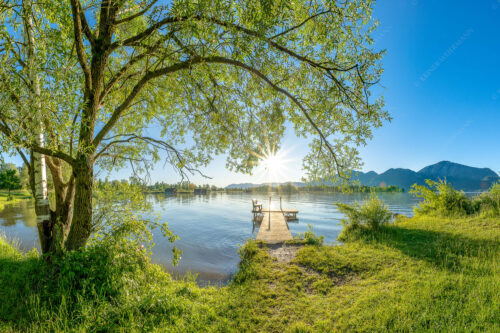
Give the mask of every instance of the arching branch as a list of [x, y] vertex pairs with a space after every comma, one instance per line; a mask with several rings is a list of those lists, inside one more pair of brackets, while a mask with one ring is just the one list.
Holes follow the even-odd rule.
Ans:
[[94, 161], [96, 161], [103, 156], [109, 156], [108, 151], [111, 147], [121, 144], [128, 143], [135, 141], [140, 141], [145, 142], [160, 150], [166, 151], [169, 155], [173, 154], [175, 158], [183, 166], [178, 169], [183, 177], [186, 175], [184, 171], [185, 170], [192, 174], [197, 173], [206, 178], [211, 178], [204, 174], [199, 170], [189, 164], [184, 156], [184, 152], [177, 149], [165, 141], [145, 136], [141, 136], [133, 134], [127, 134], [123, 135], [118, 135], [111, 138], [123, 137], [123, 139], [118, 139], [110, 142], [105, 145], [94, 157]]
[[134, 87], [130, 93], [121, 104], [117, 107], [108, 121], [97, 135], [93, 141], [93, 146], [97, 147], [103, 139], [111, 130], [122, 114], [130, 105], [134, 99], [148, 82], [153, 79], [171, 73], [181, 70], [191, 68], [193, 65], [201, 63], [217, 63], [229, 65], [241, 68], [258, 77], [278, 92], [284, 95], [292, 101], [301, 111], [311, 125], [319, 135], [321, 139], [325, 144], [335, 162], [338, 172], [340, 172], [340, 165], [333, 149], [326, 137], [316, 123], [313, 121], [304, 105], [293, 95], [285, 89], [280, 87], [274, 83], [265, 75], [257, 69], [240, 61], [218, 56], [213, 56], [209, 57], [194, 57], [186, 61], [182, 62], [154, 71], [148, 72]]

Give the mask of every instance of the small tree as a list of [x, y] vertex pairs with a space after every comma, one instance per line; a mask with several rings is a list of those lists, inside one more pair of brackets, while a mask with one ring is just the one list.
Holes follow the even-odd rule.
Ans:
[[9, 190], [8, 191], [8, 200], [12, 200], [11, 194], [11, 190], [20, 189], [21, 187], [21, 183], [18, 174], [17, 170], [7, 169], [9, 170], [5, 170], [0, 173], [0, 188]]

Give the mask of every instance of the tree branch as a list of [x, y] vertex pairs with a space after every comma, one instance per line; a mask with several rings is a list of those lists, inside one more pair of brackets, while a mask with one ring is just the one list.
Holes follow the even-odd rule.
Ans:
[[83, 10], [79, 1], [78, 0], [77, 4], [79, 8], [80, 15], [80, 19], [82, 26], [83, 32], [89, 41], [90, 44], [93, 49], [95, 46], [95, 37], [94, 37], [86, 19], [85, 14]]
[[71, 0], [71, 4], [73, 20], [73, 25], [75, 40], [75, 45], [79, 62], [82, 69], [84, 73], [85, 79], [85, 87], [87, 92], [90, 92], [92, 89], [92, 80], [91, 71], [85, 55], [85, 48], [82, 37], [82, 25], [81, 16], [82, 18], [81, 6], [79, 0]]
[[289, 92], [273, 83], [269, 78], [257, 69], [239, 61], [219, 56], [213, 56], [209, 57], [194, 57], [186, 61], [179, 63], [154, 71], [148, 72], [134, 87], [130, 93], [122, 103], [116, 108], [111, 117], [94, 139], [92, 146], [97, 147], [103, 139], [112, 128], [118, 120], [123, 112], [127, 109], [133, 100], [147, 83], [151, 80], [160, 76], [181, 70], [191, 68], [193, 65], [201, 63], [217, 63], [235, 66], [243, 69], [260, 78], [275, 90], [289, 98], [299, 108], [313, 128], [314, 128], [330, 152], [335, 162], [337, 168], [337, 172], [340, 172], [337, 157], [330, 144], [321, 130], [315, 122], [311, 118], [307, 110], [298, 99]]
[[154, 0], [142, 10], [132, 15], [122, 19], [116, 20], [116, 22], [114, 22], [118, 25], [132, 20], [136, 18], [145, 14], [158, 0]]
[[273, 83], [268, 77], [261, 72], [255, 68], [248, 65], [242, 62], [235, 60], [217, 56], [215, 57], [211, 57], [205, 62], [209, 62], [226, 64], [242, 68], [260, 78], [261, 79], [274, 89], [287, 97], [299, 108], [308, 121], [313, 127], [319, 135], [322, 141], [324, 142], [336, 164], [337, 172], [340, 173], [339, 165], [336, 154], [334, 153], [333, 149], [323, 133], [318, 126], [312, 119], [309, 114], [307, 110], [298, 99], [289, 92]]
[[119, 80], [126, 74], [128, 69], [129, 69], [135, 64], [141, 60], [152, 52], [158, 47], [162, 40], [160, 40], [152, 46], [148, 47], [146, 51], [138, 55], [131, 58], [128, 63], [123, 66], [115, 75], [115, 76], [110, 79], [105, 86], [99, 98], [100, 104], [109, 93], [118, 80]]
[[[72, 157], [68, 155], [61, 151], [57, 151], [40, 146], [34, 143], [30, 144], [26, 144], [25, 142], [20, 141], [16, 142], [21, 146], [23, 146], [32, 150], [48, 156], [51, 156], [59, 158], [67, 162], [71, 165], [74, 165], [75, 161]], [[2, 132], [14, 142], [18, 141], [13, 135], [12, 130], [8, 127], [6, 123], [2, 121], [0, 124], [0, 131]]]
[[[117, 135], [112, 137], [127, 136], [129, 137], [125, 139], [116, 140], [108, 143], [95, 155], [94, 160], [95, 161], [103, 156], [112, 156], [113, 158], [117, 158], [105, 152], [110, 148], [115, 145], [123, 143], [129, 143], [135, 140], [143, 141], [153, 146], [158, 149], [168, 152], [168, 154], [173, 153], [175, 157], [183, 166], [178, 169], [182, 176], [187, 175], [184, 171], [185, 169], [192, 174], [198, 172], [202, 176], [206, 178], [211, 178], [203, 174], [200, 170], [187, 164], [182, 152], [175, 148], [171, 145], [164, 141], [156, 139], [150, 137], [140, 136], [133, 134], [127, 134], [123, 135]], [[142, 160], [135, 160], [131, 158], [126, 158], [122, 156], [121, 158], [130, 160], [131, 161], [133, 160], [137, 162], [144, 161]]]
[[134, 99], [148, 82], [153, 79], [158, 77], [184, 69], [190, 68], [193, 65], [205, 61], [209, 58], [196, 57], [182, 62], [176, 63], [170, 66], [153, 71], [148, 71], [142, 78], [133, 88], [132, 90], [122, 103], [116, 108], [108, 121], [102, 128], [95, 138], [94, 138], [92, 146], [97, 147], [119, 119], [122, 114], [130, 105]]
[[269, 39], [273, 39], [286, 34], [290, 32], [299, 28], [309, 21], [317, 17], [328, 13], [332, 13], [334, 11], [330, 10], [326, 10], [328, 11], [323, 11], [315, 14], [302, 21], [301, 23], [296, 25], [269, 38]]

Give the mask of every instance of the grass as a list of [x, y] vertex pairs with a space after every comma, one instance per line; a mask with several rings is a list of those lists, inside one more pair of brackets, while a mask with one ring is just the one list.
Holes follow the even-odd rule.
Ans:
[[18, 202], [24, 200], [31, 199], [32, 197], [30, 193], [28, 191], [24, 190], [12, 190], [11, 193], [12, 200], [7, 201], [8, 197], [8, 191], [6, 190], [0, 190], [0, 210], [2, 210], [6, 204], [8, 204]]
[[[500, 331], [500, 226], [500, 219], [473, 218], [453, 219], [419, 217], [411, 219], [399, 218], [394, 225], [383, 226], [377, 232], [361, 229], [350, 234], [342, 246], [305, 245], [297, 253], [297, 257], [290, 263], [281, 263], [273, 259], [252, 240], [241, 248], [240, 269], [229, 286], [200, 288], [190, 279], [175, 281], [156, 266], [147, 263], [121, 275], [119, 289], [115, 286], [116, 272], [96, 281], [94, 265], [110, 266], [109, 262], [95, 261], [103, 255], [74, 256], [55, 267], [65, 271], [59, 274], [42, 262], [34, 252], [24, 255], [0, 237], [0, 331], [158, 331], [193, 332], [202, 331], [225, 332], [261, 331], [270, 332], [388, 331]], [[62, 282], [77, 271], [78, 284]], [[103, 280], [107, 283], [85, 283]]]

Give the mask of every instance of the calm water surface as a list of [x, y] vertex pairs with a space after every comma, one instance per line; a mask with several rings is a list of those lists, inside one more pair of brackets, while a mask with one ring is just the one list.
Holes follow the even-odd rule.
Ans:
[[[225, 283], [237, 269], [239, 245], [245, 243], [248, 238], [255, 238], [259, 227], [253, 225], [251, 211], [252, 207], [251, 199], [255, 198], [267, 208], [269, 201], [269, 196], [265, 194], [232, 194], [218, 193], [207, 195], [183, 195], [173, 196], [151, 195], [146, 198], [153, 203], [153, 208], [180, 238], [175, 245], [183, 251], [179, 266], [171, 267], [171, 253], [172, 245], [166, 239], [162, 238], [159, 231], [155, 233], [156, 245], [153, 249], [153, 260], [175, 275], [183, 275], [188, 272], [197, 273], [200, 283]], [[325, 235], [325, 243], [334, 243], [342, 228], [340, 220], [342, 216], [332, 203], [340, 201], [349, 203], [362, 200], [365, 194], [317, 194], [299, 193], [301, 194], [282, 195], [282, 209], [299, 209], [299, 221], [288, 223], [293, 236], [306, 230], [308, 224], [312, 224], [315, 232], [320, 235]], [[28, 201], [7, 205], [0, 213], [0, 233], [5, 233], [9, 239], [17, 239], [23, 249], [28, 250], [33, 247], [38, 247], [37, 241], [36, 220], [32, 203]], [[378, 196], [385, 201], [391, 211], [411, 216], [413, 207], [418, 201], [406, 193], [382, 193]], [[270, 208], [279, 208], [279, 194], [273, 194]]]

